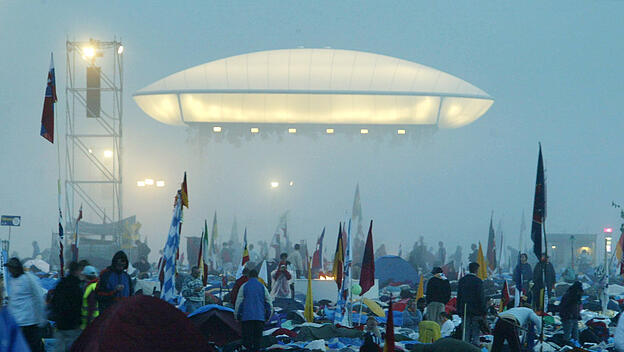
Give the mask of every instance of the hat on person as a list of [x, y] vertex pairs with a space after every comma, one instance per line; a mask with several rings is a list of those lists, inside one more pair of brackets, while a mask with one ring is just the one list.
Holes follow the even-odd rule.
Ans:
[[434, 267], [431, 273], [434, 275], [439, 273], [443, 273], [443, 272], [442, 268], [438, 267]]
[[8, 262], [4, 264], [5, 267], [9, 267], [16, 268], [22, 267], [22, 265], [18, 258], [14, 257], [12, 258], [10, 258]]
[[84, 268], [82, 272], [85, 276], [96, 276], [98, 275], [97, 270], [94, 266], [89, 265]]

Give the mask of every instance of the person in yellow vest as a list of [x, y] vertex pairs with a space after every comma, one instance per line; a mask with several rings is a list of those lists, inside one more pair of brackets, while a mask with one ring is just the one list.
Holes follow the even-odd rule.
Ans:
[[99, 311], [98, 306], [97, 295], [95, 291], [98, 281], [98, 273], [96, 268], [92, 266], [86, 266], [83, 270], [82, 274], [86, 277], [87, 282], [83, 296], [82, 309], [82, 316], [81, 329], [85, 329], [93, 320], [99, 316]]

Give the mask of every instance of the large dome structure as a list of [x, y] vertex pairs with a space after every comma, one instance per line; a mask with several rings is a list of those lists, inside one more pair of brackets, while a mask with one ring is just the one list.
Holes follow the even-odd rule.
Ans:
[[494, 102], [486, 92], [459, 78], [427, 66], [393, 57], [358, 51], [330, 49], [286, 49], [256, 52], [224, 58], [193, 67], [168, 76], [136, 92], [133, 97], [141, 109], [154, 119], [170, 125], [221, 124], [247, 124], [252, 127], [270, 124], [292, 125], [307, 124], [327, 126], [349, 125], [368, 126], [380, 125], [403, 126], [423, 125], [451, 128], [461, 127], [474, 121], [484, 114]]

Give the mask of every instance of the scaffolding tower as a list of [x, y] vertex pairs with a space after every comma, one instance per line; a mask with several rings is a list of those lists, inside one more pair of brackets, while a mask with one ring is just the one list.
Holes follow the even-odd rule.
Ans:
[[[123, 86], [123, 44], [116, 40], [106, 42], [92, 39], [88, 41], [66, 41], [66, 179], [65, 183], [66, 219], [69, 224], [77, 217], [78, 206], [85, 206], [85, 218], [94, 223], [118, 223], [122, 218], [123, 211], [122, 200], [122, 128], [123, 104], [122, 98]], [[120, 233], [113, 233], [114, 240], [120, 244]]]

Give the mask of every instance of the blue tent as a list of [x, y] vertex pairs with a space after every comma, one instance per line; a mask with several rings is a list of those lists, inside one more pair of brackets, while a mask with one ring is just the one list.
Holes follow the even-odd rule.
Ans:
[[375, 278], [379, 280], [380, 288], [394, 282], [407, 282], [416, 283], [420, 280], [418, 274], [414, 268], [406, 261], [398, 256], [390, 255], [378, 258], [375, 262]]

